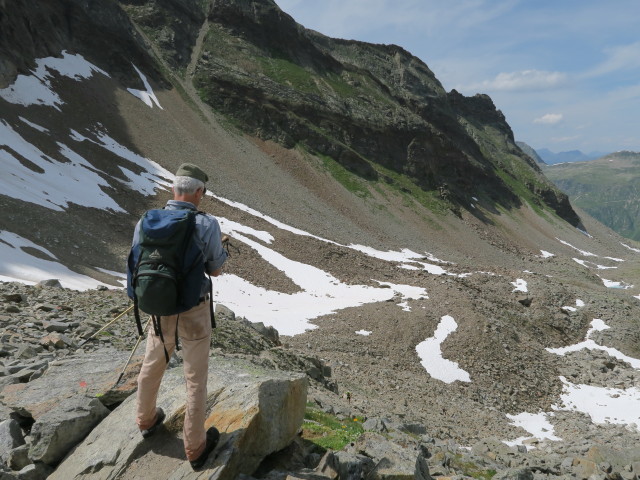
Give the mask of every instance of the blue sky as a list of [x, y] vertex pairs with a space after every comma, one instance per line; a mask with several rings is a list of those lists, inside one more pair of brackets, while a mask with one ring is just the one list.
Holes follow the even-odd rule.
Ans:
[[331, 37], [354, 39], [368, 42], [400, 45], [426, 63], [447, 90], [455, 89], [468, 96], [483, 92], [490, 95], [496, 105], [505, 115], [517, 140], [524, 141], [536, 149], [547, 148], [556, 152], [578, 149], [586, 153], [597, 151], [607, 153], [620, 150], [640, 151], [640, 0], [448, 0], [276, 0], [279, 6], [301, 24]]

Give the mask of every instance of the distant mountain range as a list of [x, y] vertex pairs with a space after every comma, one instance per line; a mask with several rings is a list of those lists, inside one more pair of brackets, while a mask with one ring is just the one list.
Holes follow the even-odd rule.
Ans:
[[536, 149], [533, 148], [524, 142], [518, 141], [515, 143], [527, 154], [539, 163], [550, 165], [562, 163], [567, 163], [587, 161], [593, 160], [604, 156], [608, 153], [595, 151], [586, 154], [579, 150], [566, 151], [555, 153], [546, 148]]

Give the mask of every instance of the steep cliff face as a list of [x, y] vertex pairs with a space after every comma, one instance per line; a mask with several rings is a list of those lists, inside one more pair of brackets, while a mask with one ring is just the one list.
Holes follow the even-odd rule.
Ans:
[[[169, 63], [182, 70], [187, 81], [192, 81], [204, 101], [235, 120], [242, 129], [252, 135], [278, 142], [287, 147], [299, 146], [313, 153], [330, 157], [354, 173], [370, 180], [390, 180], [389, 172], [408, 175], [423, 191], [445, 193], [447, 201], [459, 207], [468, 204], [470, 193], [491, 207], [516, 208], [523, 199], [541, 206], [545, 204], [570, 223], [577, 225], [580, 221], [567, 200], [515, 144], [512, 132], [504, 117], [487, 96], [464, 97], [455, 91], [447, 93], [425, 63], [396, 45], [376, 45], [330, 38], [300, 26], [271, 0], [213, 0], [209, 2], [141, 1], [127, 3], [134, 19], [155, 32], [156, 43]], [[188, 49], [191, 62], [186, 62]]]

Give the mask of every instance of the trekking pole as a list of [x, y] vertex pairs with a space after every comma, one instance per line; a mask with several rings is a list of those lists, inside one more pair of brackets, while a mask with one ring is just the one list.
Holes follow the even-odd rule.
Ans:
[[80, 344], [78, 348], [82, 347], [83, 345], [114, 323], [127, 313], [133, 309], [134, 305], [130, 305], [126, 310], [121, 313], [111, 321], [102, 327], [97, 331]]
[[[114, 387], [119, 384], [119, 383], [123, 376], [141, 341], [144, 335], [140, 335], [137, 340], [126, 363], [114, 385]], [[146, 330], [151, 320], [151, 318], [150, 318], [145, 326], [144, 330]]]
[[221, 240], [223, 247], [226, 251], [229, 257], [231, 256], [230, 249], [230, 247], [232, 247], [239, 253], [240, 253], [240, 249], [236, 246], [230, 243], [230, 237], [227, 235], [223, 235], [222, 239]]

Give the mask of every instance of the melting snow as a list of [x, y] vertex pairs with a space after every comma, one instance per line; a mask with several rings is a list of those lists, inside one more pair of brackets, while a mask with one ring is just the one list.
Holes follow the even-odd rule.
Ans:
[[638, 406], [640, 399], [640, 391], [636, 386], [627, 389], [607, 388], [581, 384], [573, 384], [561, 376], [560, 378], [563, 383], [563, 392], [560, 398], [560, 405], [553, 406], [554, 410], [578, 411], [583, 412], [590, 416], [593, 422], [603, 424], [619, 424], [640, 426], [640, 410]]
[[142, 169], [141, 173], [137, 174], [126, 168], [120, 166], [120, 170], [124, 173], [128, 180], [127, 182], [123, 182], [133, 190], [136, 190], [146, 195], [153, 195], [159, 186], [170, 187], [175, 175], [158, 164], [140, 155], [133, 152], [119, 143], [104, 132], [98, 130], [95, 134], [96, 140], [87, 137], [74, 130], [71, 130], [71, 138], [79, 142], [88, 141], [100, 146], [125, 160], [130, 162]]
[[597, 257], [597, 255], [587, 251], [582, 250], [572, 245], [571, 244], [556, 237], [556, 238], [559, 242], [572, 248], [579, 252], [581, 255], [586, 256], [592, 256]]
[[627, 284], [626, 282], [618, 281], [614, 281], [602, 278], [600, 279], [602, 280], [604, 285], [608, 288], [623, 289], [628, 289], [633, 288], [633, 285]]
[[[529, 432], [531, 436], [540, 440], [545, 440], [558, 441], [563, 440], [554, 434], [555, 431], [553, 426], [548, 419], [553, 416], [553, 413], [536, 413], [536, 414], [524, 412], [516, 415], [506, 415], [514, 426], [520, 427]], [[522, 445], [524, 441], [532, 437], [520, 437], [512, 441], [503, 442], [508, 445], [513, 446], [518, 445]]]
[[527, 283], [524, 279], [518, 279], [514, 282], [510, 283], [516, 287], [511, 291], [513, 292], [517, 292], [515, 291], [526, 293], [528, 292]]
[[[625, 389], [598, 387], [589, 385], [571, 383], [563, 376], [559, 377], [563, 384], [563, 391], [558, 404], [552, 406], [553, 411], [579, 411], [588, 414], [594, 423], [606, 423], [630, 425], [637, 427], [640, 423], [640, 411], [637, 407], [640, 400], [640, 390], [636, 387]], [[626, 362], [635, 369], [640, 369], [640, 360], [623, 354], [616, 349], [599, 345], [589, 338], [595, 332], [611, 328], [599, 319], [594, 319], [584, 341], [577, 344], [561, 348], [546, 348], [549, 352], [563, 356], [567, 353], [586, 349], [603, 351], [614, 357]], [[549, 424], [548, 418], [552, 417], [554, 413], [544, 413], [532, 414], [525, 412], [515, 416], [506, 415], [514, 421], [514, 425], [521, 426], [535, 437], [540, 439], [559, 440], [553, 433], [553, 426]], [[521, 437], [513, 441], [504, 442], [510, 445], [521, 444], [525, 437]]]
[[152, 109], [154, 104], [161, 109], [164, 109], [160, 104], [147, 79], [145, 75], [134, 65], [134, 68], [140, 77], [145, 87], [145, 91], [128, 88], [127, 91], [133, 95], [140, 99], [147, 105]]
[[61, 75], [77, 80], [90, 78], [95, 71], [109, 77], [107, 73], [87, 61], [80, 55], [72, 55], [63, 50], [61, 58], [49, 57], [36, 60], [36, 66], [31, 75], [18, 75], [14, 83], [5, 89], [0, 89], [0, 97], [9, 102], [26, 106], [39, 105], [51, 106], [59, 110], [63, 102], [57, 93], [53, 91], [50, 80], [52, 70], [57, 72]]
[[47, 133], [50, 131], [49, 130], [36, 124], [32, 122], [31, 122], [23, 117], [19, 116], [18, 118], [24, 123], [28, 125], [36, 130], [41, 132], [43, 133]]
[[634, 248], [626, 244], [622, 243], [620, 244], [622, 245], [628, 249], [634, 252], [639, 253], [640, 253], [640, 249]]
[[[107, 285], [92, 278], [73, 271], [59, 263], [56, 257], [48, 250], [14, 233], [0, 230], [0, 257], [2, 261], [0, 265], [0, 281], [10, 282], [15, 281], [27, 284], [34, 284], [40, 281], [55, 278], [59, 280], [63, 287], [82, 291], [104, 285], [113, 288], [111, 285]], [[50, 259], [38, 258], [28, 253], [25, 248], [34, 249]]]
[[574, 261], [579, 264], [587, 268], [590, 268], [590, 265], [599, 270], [613, 269], [617, 269], [619, 267], [613, 266], [605, 266], [601, 265], [588, 261], [576, 258], [573, 258]]
[[611, 328], [600, 319], [594, 319], [584, 341], [570, 346], [558, 348], [545, 348], [549, 352], [562, 356], [566, 355], [566, 353], [578, 351], [584, 349], [604, 351], [611, 356], [628, 363], [635, 369], [640, 369], [640, 360], [628, 356], [614, 348], [599, 345], [590, 338], [593, 333], [598, 331], [602, 331]]
[[[57, 144], [61, 152], [70, 162], [59, 162], [48, 156], [21, 136], [4, 120], [0, 120], [0, 144], [9, 148], [0, 150], [3, 173], [0, 177], [0, 190], [5, 195], [21, 199], [57, 211], [63, 211], [72, 203], [84, 206], [123, 212], [121, 207], [101, 189], [110, 186], [88, 162], [62, 143]], [[19, 159], [20, 157], [29, 161], [37, 167], [39, 171], [26, 167]]]
[[409, 306], [408, 302], [402, 302], [397, 304], [398, 306], [402, 307], [402, 310], [405, 311], [409, 312], [411, 311], [411, 307]]
[[214, 291], [215, 298], [219, 298], [238, 315], [247, 317], [254, 322], [262, 322], [268, 326], [273, 326], [283, 335], [295, 335], [316, 327], [309, 320], [333, 313], [338, 310], [370, 303], [389, 300], [399, 294], [406, 299], [417, 299], [427, 297], [425, 288], [403, 285], [397, 285], [386, 282], [377, 282], [384, 287], [344, 284], [330, 274], [310, 265], [293, 261], [253, 240], [237, 232], [235, 238], [252, 248], [265, 260], [280, 270], [294, 282], [302, 290], [292, 294], [286, 294], [258, 287], [235, 275], [225, 273], [216, 279]]
[[574, 312], [577, 311], [577, 308], [580, 308], [584, 306], [585, 304], [582, 300], [578, 299], [576, 301], [576, 307], [568, 306], [563, 306], [562, 309], [563, 310]]
[[420, 343], [416, 346], [416, 350], [421, 360], [422, 365], [432, 377], [447, 383], [451, 383], [457, 380], [465, 382], [471, 382], [468, 372], [460, 368], [457, 363], [442, 357], [441, 346], [448, 336], [456, 330], [458, 326], [453, 317], [447, 315], [442, 317], [440, 322], [433, 336]]

